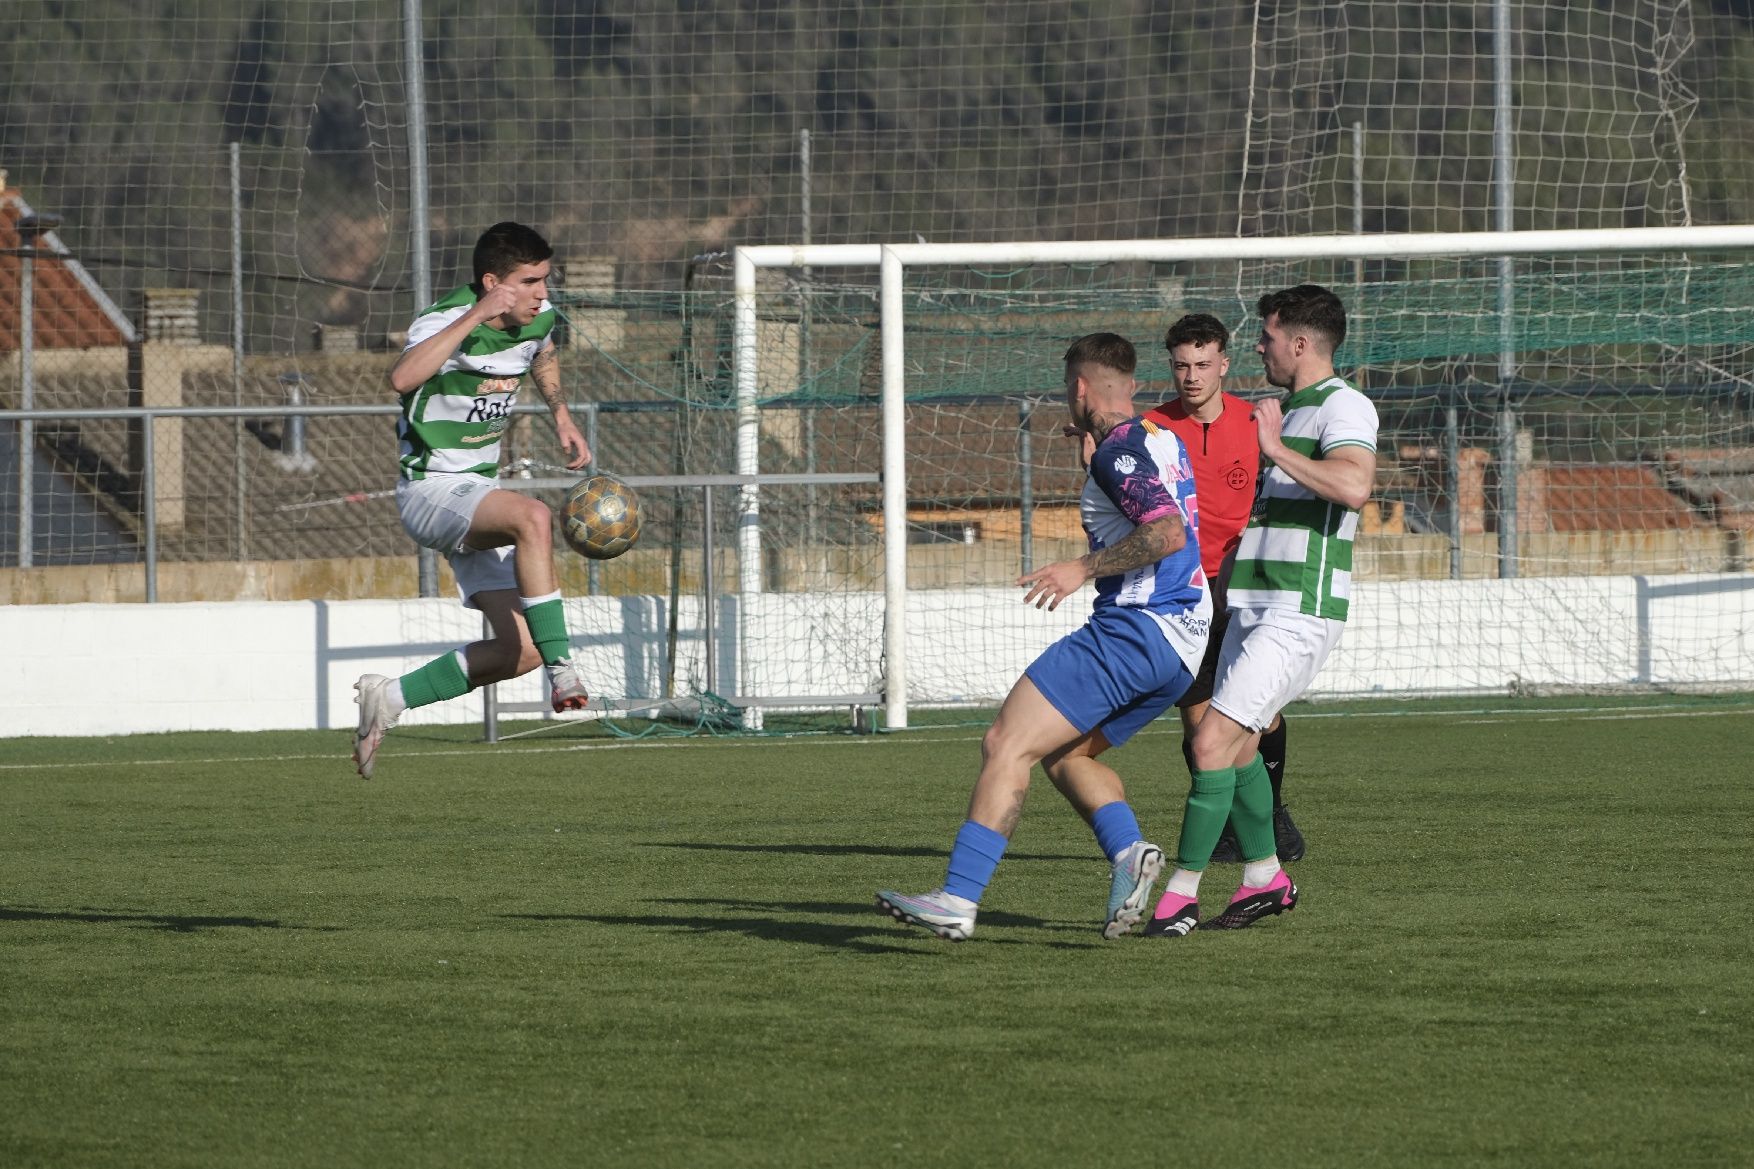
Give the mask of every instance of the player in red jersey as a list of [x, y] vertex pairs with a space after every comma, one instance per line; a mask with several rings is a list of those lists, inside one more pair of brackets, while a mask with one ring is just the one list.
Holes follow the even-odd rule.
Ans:
[[[1213, 632], [1201, 670], [1178, 704], [1183, 727], [1183, 754], [1193, 772], [1192, 738], [1212, 696], [1218, 653], [1227, 619], [1226, 592], [1233, 558], [1255, 501], [1260, 456], [1258, 437], [1250, 403], [1222, 389], [1229, 366], [1227, 328], [1212, 315], [1198, 313], [1184, 316], [1169, 327], [1165, 339], [1177, 397], [1144, 414], [1146, 420], [1173, 430], [1186, 446], [1195, 475], [1202, 563], [1212, 591], [1214, 616]], [[1276, 843], [1282, 860], [1298, 860], [1305, 852], [1305, 843], [1281, 799], [1286, 733], [1281, 714], [1261, 737], [1260, 749], [1272, 786]], [[1243, 860], [1233, 829], [1227, 825], [1212, 859], [1232, 863]]]

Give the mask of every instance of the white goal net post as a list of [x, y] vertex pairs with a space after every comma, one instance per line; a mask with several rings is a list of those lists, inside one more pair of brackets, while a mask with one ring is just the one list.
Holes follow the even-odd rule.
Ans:
[[[1664, 274], [1665, 287], [1687, 279], [1701, 256], [1742, 272], [1754, 264], [1754, 225], [1605, 229], [989, 244], [890, 244], [744, 247], [734, 251], [732, 361], [737, 419], [736, 472], [758, 476], [764, 389], [760, 382], [763, 307], [758, 297], [758, 272], [769, 268], [816, 273], [860, 269], [878, 273], [880, 309], [883, 608], [883, 690], [887, 726], [906, 728], [911, 697], [921, 686], [908, 626], [908, 465], [904, 421], [909, 396], [908, 299], [905, 290], [910, 274], [1039, 266], [1131, 265], [1141, 270], [1202, 273], [1209, 284], [1231, 282], [1234, 303], [1250, 307], [1259, 293], [1304, 280], [1336, 286], [1353, 312], [1352, 293], [1370, 299], [1386, 287], [1398, 287], [1423, 260], [1454, 264], [1447, 295], [1474, 297], [1473, 314], [1491, 323], [1486, 344], [1475, 336], [1470, 360], [1492, 364], [1508, 385], [1525, 361], [1551, 364], [1543, 352], [1522, 353], [1524, 324], [1552, 308], [1518, 290], [1519, 281], [1554, 281], [1588, 300], [1588, 284], [1599, 281], [1606, 295], [1624, 295], [1629, 281], [1619, 257], [1643, 257], [1632, 268]], [[1474, 671], [1465, 662], [1428, 671], [1409, 665], [1392, 680], [1393, 694], [1515, 689], [1522, 675], [1513, 661]], [[746, 600], [762, 592], [760, 487], [741, 489], [737, 523], [739, 593]], [[1555, 661], [1551, 680], [1536, 685], [1708, 684], [1712, 678], [1627, 676], [1614, 649], [1586, 668]], [[1745, 349], [1718, 341], [1706, 358], [1682, 360], [1741, 384], [1754, 384]], [[1625, 364], [1618, 350], [1647, 344], [1668, 351], [1685, 343], [1658, 323], [1656, 336], [1611, 336], [1588, 341], [1586, 347], [1610, 363]], [[1518, 576], [1514, 462], [1507, 468], [1512, 501], [1496, 536], [1509, 541], [1495, 575], [1506, 580]], [[1754, 667], [1741, 658], [1705, 662], [1712, 654], [1689, 650], [1699, 669], [1730, 684], [1754, 684]], [[1648, 669], [1653, 630], [1646, 625], [1629, 631], [1633, 658]], [[1396, 261], [1401, 269], [1379, 283], [1363, 279], [1363, 264]], [[1385, 691], [1366, 672], [1334, 693]], [[1443, 652], [1398, 643], [1393, 652], [1414, 659]], [[1106, 327], [1099, 311], [1070, 336]], [[1735, 620], [1747, 616], [1747, 590], [1737, 589]], [[1055, 355], [1058, 336], [1047, 330], [1039, 354]], [[1428, 375], [1444, 376], [1443, 361], [1415, 362]], [[1649, 597], [1641, 593], [1635, 605], [1642, 621], [1649, 615]], [[1233, 378], [1248, 343], [1233, 344]], [[1462, 503], [1458, 497], [1449, 509], [1461, 532]], [[1013, 620], [1008, 614], [988, 612], [983, 619], [995, 624]], [[1441, 297], [1435, 308], [1413, 311], [1447, 317]], [[1174, 296], [1165, 296], [1163, 324], [1176, 306]], [[1643, 314], [1642, 301], [1624, 314], [1630, 321]], [[1334, 275], [1350, 270], [1359, 276], [1356, 285]], [[1048, 368], [1043, 384], [1057, 383], [1058, 370]], [[1515, 636], [1498, 654], [1518, 652]], [[1522, 257], [1532, 257], [1527, 275], [1517, 268]], [[1519, 441], [1513, 424], [1505, 445]], [[1149, 338], [1136, 335], [1143, 355]]]

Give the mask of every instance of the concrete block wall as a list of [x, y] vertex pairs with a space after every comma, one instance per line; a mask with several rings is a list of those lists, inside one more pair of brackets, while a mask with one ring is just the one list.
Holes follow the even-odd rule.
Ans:
[[[481, 635], [480, 616], [444, 599], [1, 606], [0, 741], [15, 736], [107, 735], [186, 730], [349, 729], [355, 722], [352, 685], [361, 673], [399, 674]], [[1754, 573], [1360, 583], [1345, 638], [1314, 683], [1312, 697], [1384, 696], [1557, 687], [1649, 686], [1754, 689]], [[744, 606], [724, 595], [714, 612], [713, 666], [720, 695], [855, 694], [880, 687], [883, 625], [880, 594], [769, 593]], [[909, 667], [913, 698], [920, 704], [990, 700], [1003, 694], [1038, 651], [1085, 619], [1085, 605], [1070, 604], [1051, 614], [1023, 606], [1015, 589], [915, 591], [909, 598]], [[668, 643], [666, 598], [641, 595], [569, 599], [569, 624], [596, 690], [610, 696], [651, 697], [661, 693]], [[678, 607], [677, 691], [702, 689], [707, 675], [703, 613], [690, 597]], [[472, 696], [408, 713], [406, 725], [480, 722], [481, 696]], [[539, 673], [500, 688], [502, 702], [540, 702], [543, 684]]]

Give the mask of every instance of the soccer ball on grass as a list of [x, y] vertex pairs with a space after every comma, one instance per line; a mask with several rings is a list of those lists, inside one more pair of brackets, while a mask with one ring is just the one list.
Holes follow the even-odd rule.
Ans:
[[566, 543], [583, 557], [599, 560], [614, 558], [626, 552], [637, 541], [640, 530], [640, 512], [638, 498], [627, 484], [612, 475], [598, 474], [584, 479], [568, 490], [561, 512], [561, 531]]

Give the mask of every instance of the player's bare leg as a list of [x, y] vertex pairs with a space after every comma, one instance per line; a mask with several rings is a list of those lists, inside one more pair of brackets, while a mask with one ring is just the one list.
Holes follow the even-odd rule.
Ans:
[[530, 637], [516, 589], [478, 591], [469, 600], [486, 616], [491, 636], [441, 656], [398, 678], [375, 674], [363, 675], [355, 686], [360, 709], [352, 757], [362, 778], [372, 777], [378, 751], [387, 732], [394, 727], [405, 709], [460, 696], [475, 688], [520, 676], [542, 663]]
[[1111, 880], [1103, 929], [1104, 936], [1113, 939], [1130, 932], [1145, 914], [1152, 887], [1162, 870], [1165, 856], [1159, 847], [1143, 839], [1125, 795], [1124, 786], [1118, 774], [1099, 758], [1109, 747], [1108, 740], [1099, 728], [1041, 760], [1045, 774], [1092, 828], [1110, 856]]
[[[582, 709], [588, 704], [588, 692], [581, 671], [572, 659], [570, 640], [553, 566], [552, 513], [544, 503], [510, 490], [496, 489], [488, 493], [475, 512], [466, 541], [471, 547], [484, 550], [511, 545], [515, 548], [514, 569], [517, 586], [517, 599], [529, 639], [539, 657], [538, 663], [548, 666], [552, 708], [557, 712]], [[535, 666], [527, 665], [520, 673]]]
[[1030, 783], [1032, 768], [1045, 757], [1078, 741], [1083, 735], [1052, 705], [1026, 675], [1014, 685], [982, 740], [982, 764], [970, 800], [968, 818], [1009, 837], [1015, 828]]
[[927, 894], [911, 895], [880, 889], [876, 898], [878, 907], [906, 923], [921, 926], [948, 940], [963, 941], [973, 933], [979, 901], [1017, 823], [1034, 765], [1050, 752], [1078, 739], [1079, 733], [1025, 676], [1014, 686], [982, 742], [982, 765], [971, 797], [969, 813], [954, 842], [944, 886]]
[[1075, 742], [1049, 754], [1040, 761], [1044, 772], [1057, 789], [1088, 823], [1097, 808], [1125, 798], [1124, 785], [1116, 772], [1098, 758], [1110, 746], [1099, 729], [1081, 737]]
[[515, 590], [499, 589], [476, 593], [471, 599], [487, 620], [491, 636], [465, 646], [463, 651], [470, 685], [474, 688], [517, 678], [541, 665], [541, 658], [533, 643]]
[[466, 541], [469, 547], [482, 550], [511, 545], [519, 550], [514, 565], [519, 595], [526, 597], [542, 596], [556, 591], [556, 581], [552, 559], [552, 513], [544, 503], [521, 493], [497, 488], [487, 493], [475, 511]]

